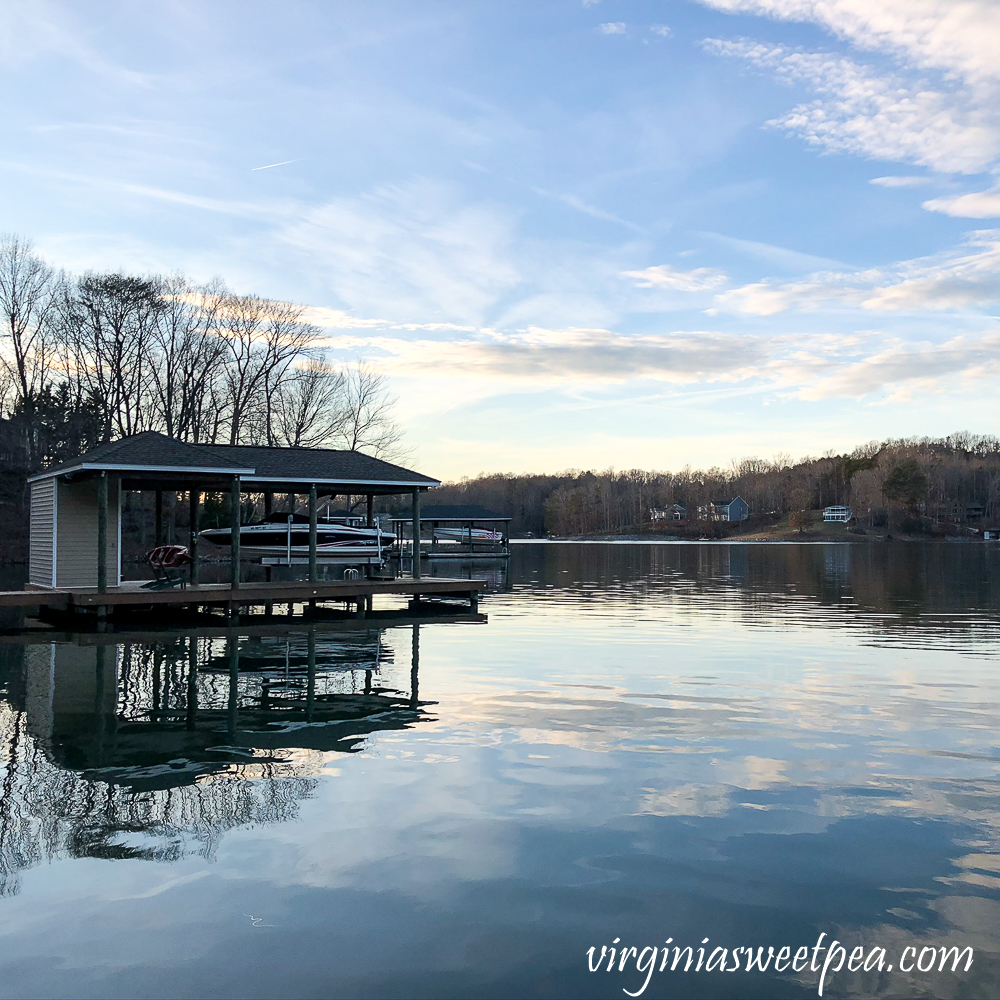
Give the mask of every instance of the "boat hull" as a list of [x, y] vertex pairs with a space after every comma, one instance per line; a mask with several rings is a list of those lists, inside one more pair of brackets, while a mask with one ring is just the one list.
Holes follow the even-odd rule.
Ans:
[[[395, 538], [393, 534], [374, 528], [361, 528], [339, 524], [317, 526], [316, 554], [319, 559], [367, 559], [380, 556], [387, 552]], [[309, 556], [309, 526], [301, 524], [262, 523], [241, 526], [239, 534], [241, 556], [301, 558]], [[200, 537], [212, 544], [230, 548], [231, 530], [226, 528], [202, 530]]]
[[[469, 543], [470, 539], [470, 533], [468, 529], [456, 528], [434, 528], [434, 538], [438, 540]], [[500, 543], [503, 539], [503, 533], [482, 528], [473, 528], [471, 532], [471, 543]]]

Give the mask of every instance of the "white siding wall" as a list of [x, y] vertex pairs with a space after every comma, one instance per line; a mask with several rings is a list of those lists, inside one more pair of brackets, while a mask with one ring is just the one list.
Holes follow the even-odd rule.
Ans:
[[[98, 526], [97, 481], [92, 479], [79, 482], [59, 482], [57, 496], [58, 513], [57, 528], [57, 569], [56, 586], [61, 587], [97, 587], [97, 540]], [[110, 478], [107, 547], [108, 585], [115, 586], [119, 579], [119, 481]]]
[[30, 530], [29, 581], [33, 586], [53, 587], [53, 569], [56, 519], [57, 515], [55, 503], [55, 481], [50, 479], [32, 483], [30, 495]]

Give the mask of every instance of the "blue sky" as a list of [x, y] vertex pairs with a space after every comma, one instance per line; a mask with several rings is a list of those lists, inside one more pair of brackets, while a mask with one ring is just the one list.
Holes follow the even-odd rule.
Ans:
[[997, 430], [1000, 359], [1000, 6], [993, 0], [434, 0], [294, 3], [214, 2], [47, 3], [7, 3], [0, 20], [0, 82], [5, 96], [0, 164], [0, 230], [27, 234], [51, 261], [71, 269], [183, 270], [197, 280], [221, 275], [231, 287], [307, 304], [334, 359], [366, 358], [390, 376], [415, 465], [441, 478], [504, 471], [724, 465], [735, 457], [816, 454], [887, 436]]

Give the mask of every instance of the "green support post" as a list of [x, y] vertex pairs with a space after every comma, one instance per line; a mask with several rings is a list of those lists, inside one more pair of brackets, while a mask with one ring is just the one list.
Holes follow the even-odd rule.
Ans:
[[309, 576], [310, 582], [316, 582], [318, 578], [317, 557], [317, 534], [318, 526], [317, 503], [317, 484], [311, 484], [309, 495]]

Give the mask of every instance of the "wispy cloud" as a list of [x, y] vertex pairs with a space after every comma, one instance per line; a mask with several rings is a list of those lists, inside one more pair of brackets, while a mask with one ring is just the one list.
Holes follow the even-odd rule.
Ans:
[[997, 58], [997, 41], [1000, 37], [1000, 7], [992, 0], [882, 0], [870, 3], [853, 0], [700, 0], [707, 6], [733, 13], [751, 13], [778, 19], [815, 23], [862, 49], [892, 54], [905, 64], [927, 69], [936, 69], [972, 82], [1000, 80], [1000, 62]]
[[685, 271], [677, 269], [669, 265], [658, 265], [639, 270], [624, 271], [622, 276], [634, 279], [636, 286], [640, 288], [651, 288], [687, 292], [697, 292], [718, 288], [726, 284], [727, 280], [725, 273], [712, 268], [703, 267]]
[[540, 386], [585, 388], [639, 382], [663, 383], [711, 394], [710, 386], [730, 386], [725, 392], [770, 392], [781, 398], [812, 400], [835, 399], [904, 398], [918, 389], [923, 393], [945, 393], [957, 382], [969, 393], [983, 392], [1000, 374], [1000, 331], [953, 337], [941, 342], [893, 338], [876, 330], [857, 334], [810, 334], [759, 336], [713, 331], [678, 331], [656, 335], [628, 335], [609, 329], [531, 327], [515, 331], [480, 330], [446, 340], [397, 336], [393, 331], [333, 334], [326, 345], [350, 358], [362, 351], [394, 376], [406, 379], [432, 378], [441, 388], [454, 383], [456, 398], [479, 399], [486, 384], [489, 392], [532, 391]]
[[[681, 331], [660, 335], [628, 335], [605, 329], [553, 329], [530, 327], [523, 330], [450, 340], [446, 347], [437, 341], [374, 337], [364, 341], [368, 348], [385, 352], [379, 364], [406, 374], [425, 371], [457, 377], [493, 380], [503, 379], [523, 384], [552, 384], [621, 382], [648, 378], [682, 385], [715, 380], [730, 381], [748, 377], [765, 358], [762, 344], [743, 335], [708, 331]], [[347, 351], [358, 348], [357, 338], [331, 339], [331, 345]]]
[[600, 24], [598, 29], [602, 34], [609, 35], [624, 35], [626, 32], [626, 26], [625, 22], [608, 22]]
[[880, 160], [918, 163], [940, 172], [975, 173], [986, 169], [1000, 157], [1000, 123], [994, 105], [981, 105], [970, 93], [959, 90], [934, 89], [920, 82], [913, 85], [898, 75], [882, 75], [846, 57], [800, 51], [783, 46], [758, 43], [745, 39], [736, 40], [707, 39], [706, 48], [718, 55], [741, 58], [757, 68], [771, 71], [783, 82], [804, 85], [823, 96], [817, 100], [795, 106], [790, 112], [767, 123], [773, 127], [785, 129], [827, 152], [850, 153]]
[[836, 397], [860, 398], [876, 393], [891, 393], [898, 397], [919, 387], [923, 393], [941, 392], [945, 388], [946, 380], [959, 377], [973, 387], [995, 379], [1000, 372], [1000, 332], [992, 332], [980, 337], [957, 337], [942, 343], [897, 341], [864, 357], [842, 364], [817, 366], [818, 376], [810, 378], [792, 362], [783, 374], [794, 382], [806, 376], [796, 393], [800, 398], [815, 400]]
[[536, 193], [544, 197], [551, 198], [579, 212], [601, 220], [611, 222], [628, 228], [635, 232], [642, 232], [642, 227], [613, 213], [609, 212], [591, 204], [571, 193], [554, 193], [538, 187], [532, 189]]
[[821, 272], [801, 281], [787, 282], [763, 281], [728, 290], [715, 297], [717, 308], [768, 317], [790, 310], [814, 311], [830, 305], [880, 312], [923, 310], [937, 311], [987, 307], [1000, 301], [1000, 230], [985, 230], [970, 234], [964, 247], [948, 253], [901, 262], [892, 266], [848, 272]]
[[809, 272], [828, 269], [838, 269], [846, 266], [841, 262], [785, 247], [763, 242], [739, 238], [715, 232], [704, 232], [700, 234], [707, 239], [752, 260], [764, 263], [767, 267], [789, 272]]
[[873, 185], [889, 188], [908, 188], [924, 186], [931, 182], [931, 178], [918, 176], [896, 176], [890, 175], [877, 177], [870, 179], [869, 183]]
[[155, 75], [128, 67], [103, 55], [98, 48], [85, 43], [87, 32], [82, 24], [75, 22], [77, 11], [72, 8], [59, 7], [47, 2], [8, 5], [0, 22], [0, 63], [6, 68], [23, 66], [32, 61], [54, 56], [78, 66], [87, 72], [112, 84], [130, 87], [149, 88], [154, 86], [158, 79]]
[[446, 321], [482, 325], [499, 298], [522, 281], [511, 246], [515, 233], [513, 215], [499, 206], [465, 199], [449, 186], [428, 181], [414, 181], [406, 184], [382, 185], [357, 198], [337, 198], [318, 206], [306, 206], [274, 230], [274, 240], [314, 266], [319, 260], [328, 274], [329, 291], [358, 313], [387, 315], [390, 320], [420, 322]]

